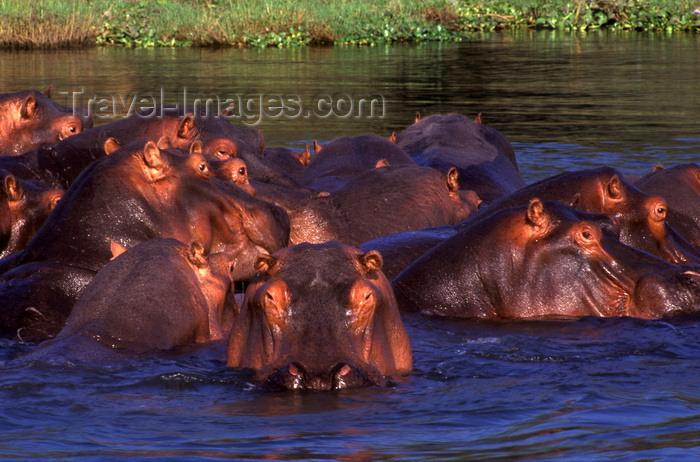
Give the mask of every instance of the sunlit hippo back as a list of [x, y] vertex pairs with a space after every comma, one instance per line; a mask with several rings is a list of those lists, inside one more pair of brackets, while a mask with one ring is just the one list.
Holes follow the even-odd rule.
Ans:
[[412, 357], [408, 338], [401, 320], [391, 286], [381, 271], [382, 258], [375, 250], [364, 253], [355, 248], [335, 242], [322, 244], [301, 244], [283, 249], [270, 256], [260, 256], [256, 263], [257, 273], [247, 290], [240, 315], [234, 323], [229, 341], [227, 362], [229, 366], [254, 369], [256, 382], [275, 384], [288, 389], [328, 390], [388, 383], [388, 377], [409, 373], [412, 367]]

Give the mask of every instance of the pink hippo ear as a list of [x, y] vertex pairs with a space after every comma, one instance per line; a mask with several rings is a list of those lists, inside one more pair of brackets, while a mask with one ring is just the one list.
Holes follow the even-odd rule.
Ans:
[[108, 155], [122, 147], [122, 146], [114, 137], [110, 137], [103, 143], [103, 148], [106, 154]]
[[295, 155], [301, 164], [307, 167], [311, 159], [311, 154], [309, 145], [306, 145], [304, 151], [297, 155]]
[[167, 149], [172, 148], [172, 145], [171, 140], [169, 136], [162, 136], [157, 142], [156, 144], [159, 149]]
[[204, 268], [207, 266], [208, 262], [207, 262], [205, 249], [202, 243], [197, 240], [193, 240], [190, 244], [187, 251], [187, 257], [190, 262], [197, 268]]
[[165, 170], [167, 166], [167, 161], [162, 155], [160, 150], [156, 144], [152, 141], [148, 141], [144, 147], [143, 152], [143, 158], [146, 168], [146, 174], [150, 181], [157, 181], [165, 177]]
[[21, 107], [20, 114], [23, 119], [29, 119], [34, 117], [36, 112], [37, 102], [35, 96], [31, 93], [26, 99]]
[[622, 189], [621, 182], [618, 175], [614, 175], [611, 179], [607, 186], [607, 191], [610, 197], [614, 199], [621, 199], [623, 194]]
[[111, 260], [115, 259], [116, 258], [120, 255], [128, 250], [125, 246], [112, 240], [110, 240], [110, 251], [111, 249], [112, 256]]
[[184, 116], [178, 128], [177, 135], [179, 138], [190, 139], [194, 136], [194, 114], [189, 113]]
[[383, 260], [381, 255], [377, 250], [372, 250], [359, 256], [359, 259], [364, 269], [365, 274], [373, 270], [380, 270], [383, 264]]
[[7, 197], [10, 202], [15, 202], [20, 200], [23, 195], [23, 191], [22, 187], [17, 180], [13, 175], [6, 175], [4, 182], [4, 187]]
[[256, 260], [254, 265], [255, 271], [264, 272], [270, 274], [274, 268], [277, 263], [277, 259], [270, 255], [260, 255]]
[[446, 184], [449, 192], [454, 193], [459, 191], [459, 175], [458, 171], [455, 167], [451, 167], [447, 173], [446, 178]]
[[389, 141], [395, 144], [397, 141], [397, 136], [395, 131], [391, 133], [391, 134], [388, 138]]
[[202, 143], [199, 141], [194, 141], [190, 147], [190, 154], [194, 153], [201, 154], [202, 154], [203, 149], [202, 148]]
[[540, 228], [545, 227], [548, 223], [549, 219], [547, 215], [544, 211], [544, 207], [540, 199], [535, 198], [530, 201], [527, 212], [527, 220], [533, 225]]
[[314, 150], [317, 155], [321, 152], [322, 148], [323, 149], [321, 144], [316, 140], [314, 140]]
[[384, 158], [383, 158], [379, 160], [378, 160], [375, 165], [375, 168], [379, 168], [391, 166], [388, 160]]

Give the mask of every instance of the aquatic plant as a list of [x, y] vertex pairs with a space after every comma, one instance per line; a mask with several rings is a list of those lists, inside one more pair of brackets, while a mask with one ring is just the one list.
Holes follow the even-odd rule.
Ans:
[[45, 48], [93, 44], [138, 47], [223, 46], [281, 47], [312, 45], [369, 45], [407, 41], [443, 41], [460, 40], [475, 32], [517, 28], [572, 30], [700, 31], [700, 6], [687, 0], [570, 0], [562, 2], [547, 0], [378, 0], [251, 0], [244, 2], [232, 0], [142, 0], [74, 2], [70, 0], [0, 0], [0, 47]]

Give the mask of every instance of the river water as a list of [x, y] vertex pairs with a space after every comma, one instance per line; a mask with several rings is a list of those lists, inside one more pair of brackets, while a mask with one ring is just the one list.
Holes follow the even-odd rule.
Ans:
[[[273, 392], [252, 387], [245, 373], [225, 368], [221, 344], [126, 363], [85, 366], [23, 361], [20, 357], [33, 346], [0, 340], [0, 459], [42, 459], [323, 460], [514, 460], [531, 459], [696, 460], [700, 453], [700, 329], [698, 318], [651, 321], [628, 319], [586, 319], [564, 322], [484, 323], [406, 315], [405, 320], [414, 351], [414, 373], [390, 387], [322, 393]], [[481, 113], [484, 122], [505, 134], [514, 146], [523, 177], [528, 182], [566, 170], [611, 165], [630, 175], [641, 175], [656, 165], [700, 161], [700, 35], [609, 34], [565, 35], [546, 32], [486, 35], [459, 43], [279, 50], [160, 50], [98, 49], [50, 52], [0, 53], [0, 92], [52, 86], [55, 100], [92, 106], [99, 124], [152, 105], [237, 102], [234, 123], [260, 127], [269, 145], [300, 148], [316, 139], [323, 143], [343, 135], [388, 134], [408, 127], [417, 111], [425, 114], [459, 112], [471, 117]]]

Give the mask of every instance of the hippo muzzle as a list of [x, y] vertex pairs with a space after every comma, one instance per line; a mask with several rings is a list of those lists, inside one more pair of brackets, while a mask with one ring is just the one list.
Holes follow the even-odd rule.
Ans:
[[324, 367], [308, 367], [297, 361], [284, 361], [282, 366], [271, 365], [257, 371], [253, 380], [258, 383], [278, 386], [290, 390], [324, 391], [364, 387], [375, 385], [387, 386], [389, 382], [377, 369], [368, 364], [354, 365], [350, 362], [341, 361]]

